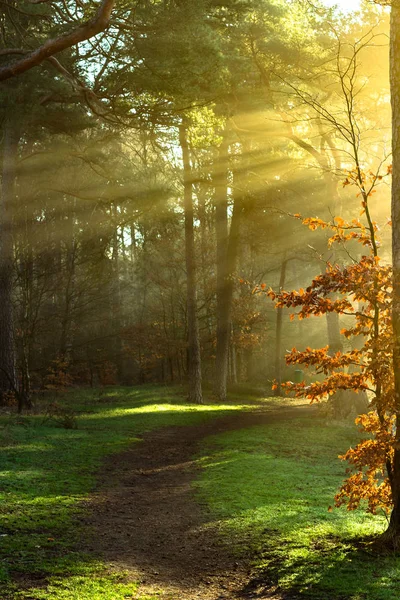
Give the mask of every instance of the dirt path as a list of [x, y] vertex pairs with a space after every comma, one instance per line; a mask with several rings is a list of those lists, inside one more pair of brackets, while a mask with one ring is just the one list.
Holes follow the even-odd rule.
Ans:
[[[90, 504], [89, 524], [96, 533], [89, 548], [102, 556], [106, 561], [129, 571], [133, 578], [142, 581], [141, 594], [149, 594], [163, 590], [163, 599], [186, 600], [218, 600], [249, 597], [241, 593], [249, 577], [249, 566], [238, 561], [221, 542], [212, 527], [207, 527], [207, 522], [212, 520], [206, 509], [196, 502], [191, 484], [197, 469], [192, 457], [198, 452], [200, 442], [207, 436], [227, 431], [294, 418], [313, 409], [300, 407], [281, 411], [241, 413], [213, 420], [200, 425], [161, 429], [145, 435], [141, 443], [122, 453], [109, 459], [102, 471], [98, 488]], [[279, 598], [271, 595], [264, 598]]]

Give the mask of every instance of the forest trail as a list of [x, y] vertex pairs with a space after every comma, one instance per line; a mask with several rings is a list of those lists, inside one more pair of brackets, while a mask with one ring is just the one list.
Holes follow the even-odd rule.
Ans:
[[133, 579], [141, 581], [140, 594], [162, 593], [162, 600], [216, 600], [254, 598], [281, 599], [279, 595], [259, 595], [244, 591], [250, 577], [250, 566], [235, 556], [219, 538], [211, 524], [214, 520], [196, 500], [192, 484], [197, 468], [194, 457], [199, 449], [199, 442], [208, 436], [261, 424], [266, 424], [293, 418], [313, 410], [310, 406], [268, 411], [259, 410], [211, 420], [196, 426], [170, 427], [151, 432], [143, 436], [142, 442], [119, 454], [109, 458], [101, 471], [98, 486], [90, 501], [87, 521], [94, 532], [89, 549], [99, 554], [108, 562], [127, 571]]

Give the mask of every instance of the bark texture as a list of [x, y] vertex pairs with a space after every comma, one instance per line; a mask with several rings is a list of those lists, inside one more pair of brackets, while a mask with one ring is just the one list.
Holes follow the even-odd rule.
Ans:
[[226, 137], [224, 137], [214, 164], [215, 208], [216, 256], [217, 273], [216, 292], [216, 318], [217, 322], [216, 333], [216, 357], [215, 394], [221, 400], [225, 400], [227, 392], [228, 364], [230, 334], [229, 301], [227, 292], [228, 278], [227, 268], [228, 236], [228, 143]]
[[[110, 21], [112, 11], [115, 5], [115, 0], [102, 0], [95, 17], [70, 32], [59, 37], [48, 40], [40, 47], [33, 52], [27, 53], [25, 57], [11, 64], [0, 69], [0, 81], [4, 81], [21, 74], [40, 64], [54, 55], [83, 41], [91, 38], [105, 30], [108, 26]], [[9, 49], [9, 54], [15, 54], [17, 49]], [[7, 49], [1, 51], [3, 55], [7, 54]]]
[[223, 401], [226, 399], [228, 370], [229, 362], [229, 351], [231, 332], [232, 307], [234, 287], [234, 274], [236, 266], [238, 251], [241, 218], [243, 206], [241, 197], [236, 197], [234, 201], [228, 240], [226, 248], [224, 275], [219, 297], [219, 326], [217, 330], [217, 349], [219, 347], [219, 362], [217, 363], [216, 382], [216, 393], [219, 399]]
[[13, 265], [14, 261], [13, 250], [12, 217], [13, 205], [15, 198], [16, 163], [19, 135], [12, 114], [12, 106], [7, 109], [4, 127], [3, 159], [0, 212], [0, 399], [6, 393], [17, 388], [15, 354], [14, 321], [12, 296], [13, 290]]
[[76, 290], [76, 269], [77, 247], [75, 236], [75, 227], [74, 223], [75, 215], [75, 201], [72, 204], [66, 203], [66, 210], [68, 213], [68, 218], [63, 220], [66, 235], [65, 246], [64, 268], [66, 276], [66, 284], [63, 290], [63, 297], [64, 309], [61, 318], [61, 325], [60, 348], [59, 356], [66, 365], [70, 363], [72, 355], [74, 335], [74, 327], [73, 318]]
[[[394, 349], [393, 362], [395, 386], [395, 395], [397, 418], [397, 442], [400, 438], [400, 0], [392, 0], [391, 16], [390, 57], [390, 76], [392, 111], [392, 143], [393, 165], [392, 188], [392, 249], [393, 271], [393, 311]], [[391, 477], [392, 494], [394, 507], [392, 513], [389, 526], [385, 537], [394, 541], [395, 546], [399, 546], [400, 536], [400, 456], [399, 443], [395, 446], [393, 470]]]
[[[217, 246], [217, 307], [216, 311], [217, 319], [215, 393], [219, 400], [224, 401], [227, 395], [227, 384], [229, 373], [229, 360], [232, 329], [232, 307], [234, 287], [234, 273], [236, 266], [239, 242], [240, 225], [243, 208], [242, 198], [236, 193], [234, 197], [230, 226], [228, 216], [228, 187], [229, 183], [228, 170], [228, 157], [229, 143], [225, 136], [215, 161], [214, 172], [215, 202], [215, 222]], [[232, 380], [236, 377], [236, 365], [235, 374]]]
[[189, 151], [187, 137], [187, 131], [186, 124], [182, 122], [179, 129], [179, 136], [182, 154], [183, 166], [185, 234], [185, 253], [187, 277], [187, 312], [188, 334], [188, 369], [189, 391], [189, 401], [195, 403], [202, 403], [202, 387], [201, 358], [197, 312], [196, 262], [195, 257], [195, 247], [193, 218], [194, 216], [192, 190], [193, 189]]

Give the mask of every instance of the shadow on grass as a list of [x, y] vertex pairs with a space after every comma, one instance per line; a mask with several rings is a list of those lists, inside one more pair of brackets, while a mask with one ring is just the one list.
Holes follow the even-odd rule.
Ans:
[[305, 598], [315, 600], [397, 600], [400, 596], [400, 558], [391, 554], [380, 555], [371, 540], [385, 528], [385, 520], [358, 511], [351, 513], [343, 509], [329, 512], [328, 508], [345, 474], [345, 467], [336, 457], [356, 440], [356, 431], [349, 427], [326, 425], [320, 420], [305, 420], [257, 427], [215, 436], [206, 441], [203, 451], [203, 472], [197, 484], [199, 498], [207, 503], [215, 516], [220, 519], [220, 529], [228, 544], [236, 546], [239, 555], [254, 556], [255, 573], [245, 592], [248, 597], [264, 598], [273, 591], [287, 598]]
[[300, 598], [312, 600], [394, 600], [400, 597], [400, 581], [399, 558], [393, 554], [376, 550], [375, 537], [341, 539], [334, 536], [329, 536], [310, 547], [306, 555], [303, 546], [283, 539], [276, 534], [276, 539], [271, 540], [270, 545], [266, 547], [260, 558], [260, 565], [243, 591], [248, 597], [263, 598], [273, 589], [289, 600]]

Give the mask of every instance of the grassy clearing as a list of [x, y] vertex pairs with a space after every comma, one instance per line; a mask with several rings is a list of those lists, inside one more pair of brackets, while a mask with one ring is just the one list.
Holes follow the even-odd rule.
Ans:
[[[344, 467], [336, 456], [354, 442], [356, 432], [350, 427], [324, 425], [322, 421], [297, 420], [227, 433], [209, 438], [204, 447], [202, 476], [197, 484], [199, 496], [218, 518], [221, 534], [236, 545], [238, 553], [255, 556], [254, 592], [276, 585], [280, 588], [314, 600], [397, 600], [400, 596], [400, 562], [392, 556], [376, 557], [365, 538], [383, 530], [386, 520], [344, 510], [328, 512], [334, 493], [344, 474]], [[144, 600], [156, 600], [140, 594], [140, 583], [130, 580], [126, 574], [113, 572], [93, 556], [80, 551], [79, 542], [85, 532], [79, 521], [81, 505], [95, 485], [95, 474], [105, 457], [139, 441], [138, 436], [155, 428], [171, 425], [191, 425], [237, 411], [252, 409], [260, 399], [246, 391], [233, 396], [227, 405], [188, 406], [181, 390], [149, 386], [138, 388], [71, 392], [60, 400], [78, 413], [78, 429], [63, 429], [37, 415], [20, 418], [0, 416], [0, 500], [2, 508], [0, 531], [0, 599], [5, 600], [125, 600], [135, 597]], [[280, 407], [286, 401], [269, 399], [263, 405], [265, 409]]]
[[140, 388], [74, 391], [56, 400], [67, 405], [77, 413], [78, 429], [65, 429], [56, 427], [54, 422], [44, 422], [41, 415], [18, 418], [6, 415], [0, 416], [0, 498], [2, 518], [0, 528], [0, 599], [68, 600], [122, 600], [138, 593], [138, 584], [125, 579], [123, 575], [109, 573], [106, 566], [97, 562], [95, 558], [79, 551], [79, 540], [84, 533], [79, 524], [80, 504], [95, 485], [95, 474], [105, 456], [115, 453], [138, 440], [137, 436], [147, 431], [164, 426], [192, 425], [210, 418], [251, 407], [252, 397], [246, 403], [238, 395], [230, 404], [194, 406], [186, 403], [182, 390], [149, 386]]
[[336, 457], [354, 443], [357, 434], [354, 427], [327, 425], [317, 418], [312, 421], [304, 419], [261, 426], [211, 437], [206, 440], [202, 460], [203, 470], [197, 485], [199, 497], [207, 504], [218, 519], [221, 532], [229, 541], [233, 540], [239, 554], [255, 556], [254, 592], [276, 586], [282, 591], [290, 591], [303, 598], [323, 600], [397, 600], [400, 596], [400, 559], [391, 555], [377, 556], [367, 539], [385, 529], [386, 521], [384, 517], [373, 517], [359, 511], [350, 513], [344, 509], [328, 511], [328, 507], [333, 504], [333, 496], [344, 475], [345, 467]]

